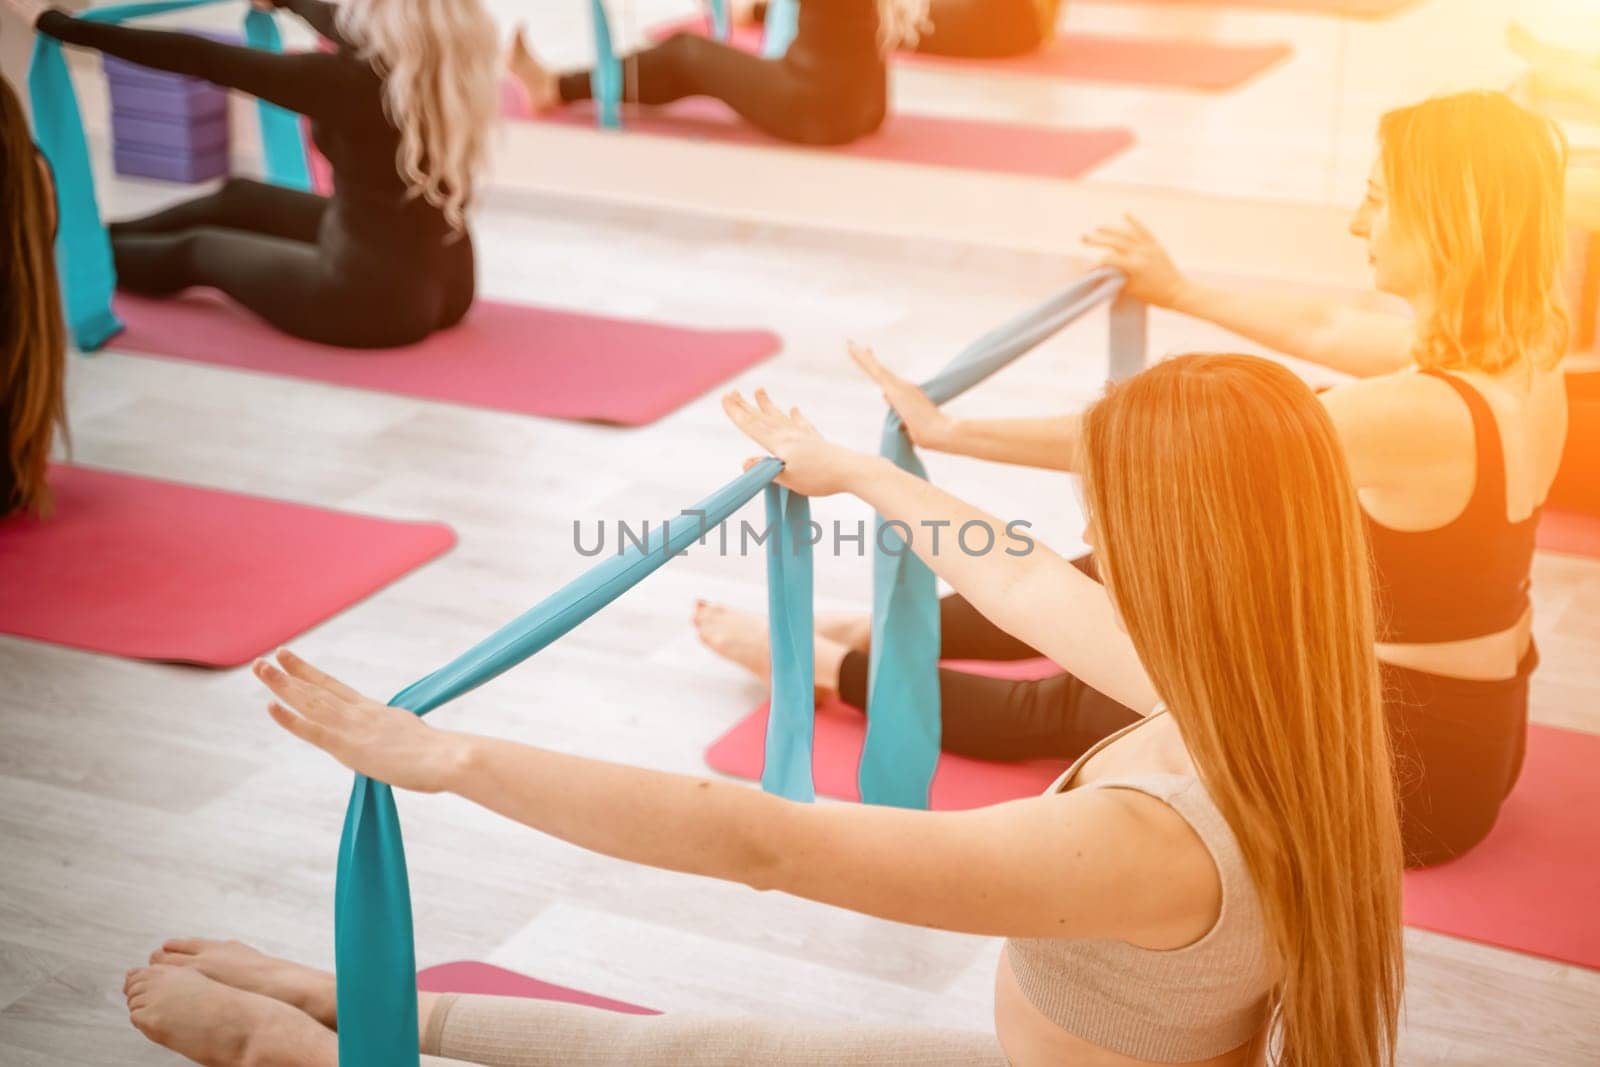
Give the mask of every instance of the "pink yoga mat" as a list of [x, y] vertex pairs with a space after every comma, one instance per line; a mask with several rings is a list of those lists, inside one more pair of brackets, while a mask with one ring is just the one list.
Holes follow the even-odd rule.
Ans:
[[[858, 158], [1026, 176], [1056, 178], [1077, 178], [1132, 145], [1133, 133], [1123, 128], [1073, 129], [901, 114], [890, 115], [880, 130], [845, 146], [813, 150], [779, 141], [750, 126], [717, 100], [693, 97], [659, 108], [624, 107], [622, 121], [626, 132], [730, 144], [781, 146], [799, 150], [828, 151]], [[541, 116], [540, 120], [571, 126], [595, 127], [594, 109], [584, 102]], [[527, 117], [526, 105], [515, 85], [503, 84], [502, 103], [506, 115]]]
[[[929, 793], [932, 810], [964, 810], [1042, 794], [1068, 766], [1061, 760], [1042, 760], [1013, 763], [994, 763], [946, 753], [941, 756]], [[815, 790], [822, 796], [858, 801], [857, 769], [865, 736], [865, 719], [861, 712], [837, 700], [818, 707], [814, 726], [813, 771]], [[709, 748], [705, 756], [709, 767], [728, 775], [757, 781], [762, 773], [768, 705], [764, 703]], [[1061, 669], [1046, 659], [1015, 661], [945, 661], [945, 667], [1012, 679], [1042, 678]]]
[[15, 517], [0, 523], [0, 632], [113, 655], [223, 667], [237, 666], [269, 652], [452, 547], [455, 534], [442, 524], [392, 521], [69, 465], [55, 465], [50, 474], [56, 509], [49, 520]]
[[1536, 533], [1536, 546], [1545, 551], [1600, 559], [1600, 516], [1565, 510], [1547, 508], [1543, 511]]
[[1438, 867], [1406, 874], [1404, 919], [1409, 926], [1600, 970], [1600, 736], [1550, 727], [1530, 726], [1522, 774], [1488, 837], [1468, 854]]
[[216, 293], [197, 291], [175, 298], [154, 300], [121, 293], [115, 308], [129, 328], [112, 341], [109, 348], [524, 414], [636, 426], [658, 419], [776, 352], [781, 343], [773, 332], [754, 330], [701, 330], [479, 299], [462, 323], [406, 348], [376, 350], [341, 349], [288, 337]]
[[[1214, 91], [1234, 88], [1293, 54], [1293, 49], [1287, 44], [1233, 45], [1173, 38], [1133, 38], [1067, 33], [1058, 36], [1036, 52], [1002, 59], [940, 56], [909, 51], [897, 53], [896, 61], [903, 64], [1033, 76], [1066, 80], [1183, 88]], [[675, 32], [708, 33], [708, 24], [705, 18], [692, 18], [675, 21], [651, 31], [652, 38], [663, 39]], [[763, 32], [759, 27], [745, 26], [735, 29], [731, 42], [750, 51], [759, 51]]]
[[418, 989], [423, 992], [518, 997], [567, 1003], [598, 1008], [619, 1013], [641, 1015], [657, 1015], [662, 1013], [655, 1010], [545, 982], [502, 968], [478, 962], [455, 962], [433, 966], [417, 974]]

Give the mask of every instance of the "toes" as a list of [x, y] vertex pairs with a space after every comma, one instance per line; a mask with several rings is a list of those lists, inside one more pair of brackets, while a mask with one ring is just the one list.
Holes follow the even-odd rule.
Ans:
[[195, 955], [199, 953], [205, 945], [205, 940], [196, 938], [173, 938], [165, 941], [160, 948], [167, 953]]

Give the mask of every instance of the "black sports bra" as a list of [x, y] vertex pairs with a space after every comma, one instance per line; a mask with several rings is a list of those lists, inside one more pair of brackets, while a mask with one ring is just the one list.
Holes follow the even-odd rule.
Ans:
[[1444, 526], [1422, 531], [1398, 531], [1367, 517], [1366, 524], [1376, 568], [1380, 598], [1379, 640], [1401, 643], [1427, 643], [1469, 639], [1508, 629], [1520, 619], [1528, 607], [1531, 565], [1540, 508], [1519, 523], [1507, 520], [1505, 462], [1499, 430], [1487, 402], [1473, 387], [1454, 375], [1432, 369], [1421, 371], [1445, 381], [1464, 399], [1473, 423], [1477, 472], [1472, 494], [1461, 514]]

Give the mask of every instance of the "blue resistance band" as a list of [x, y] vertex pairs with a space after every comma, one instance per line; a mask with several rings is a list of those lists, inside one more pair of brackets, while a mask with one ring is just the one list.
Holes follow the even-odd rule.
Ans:
[[623, 72], [621, 62], [615, 53], [608, 16], [603, 0], [591, 0], [591, 11], [596, 58], [590, 74], [591, 94], [595, 103], [598, 124], [601, 128], [618, 129], [622, 126], [620, 110], [623, 88]]
[[782, 58], [798, 34], [799, 0], [769, 0], [765, 17], [762, 56], [768, 59]]
[[[767, 541], [769, 607], [774, 635], [772, 716], [769, 720], [764, 788], [793, 800], [814, 799], [810, 770], [814, 669], [812, 650], [812, 532], [808, 499], [772, 484], [783, 465], [769, 457], [647, 537], [645, 545], [606, 559], [444, 667], [398, 693], [390, 704], [423, 715], [495, 678], [565, 635], [679, 554], [765, 489], [768, 520], [779, 524]], [[339, 1060], [342, 1067], [414, 1067], [419, 1063], [413, 929], [404, 848], [391, 786], [357, 775], [349, 801], [339, 853], [335, 910]]]
[[[37, 35], [27, 78], [37, 141], [54, 173], [60, 224], [56, 248], [69, 327], [79, 349], [86, 352], [100, 348], [123, 328], [111, 309], [116, 277], [109, 237], [99, 213], [91, 165], [75, 90], [58, 40], [42, 33]], [[299, 189], [312, 188], [298, 116], [263, 100], [259, 104], [264, 152], [269, 181]], [[218, 3], [224, 0], [154, 0], [147, 2], [95, 8], [77, 16], [87, 21], [111, 23]], [[283, 50], [273, 14], [251, 8], [243, 21], [247, 44], [274, 52]]]
[[[901, 530], [878, 516], [874, 526], [873, 615], [869, 670], [869, 715], [858, 780], [863, 802], [926, 809], [931, 780], [939, 758], [941, 718], [938, 667], [940, 640], [938, 597], [934, 573], [911, 550]], [[1112, 301], [1110, 367], [1114, 378], [1136, 373], [1145, 360], [1144, 305], [1118, 298], [1125, 280], [1119, 272], [1103, 269], [1086, 276], [1067, 290], [980, 337], [921, 388], [936, 405], [955, 398], [1009, 364], [1100, 304]], [[928, 476], [892, 408], [886, 417], [881, 444], [881, 455], [922, 479]], [[926, 531], [910, 531], [913, 536], [926, 536]]]
[[725, 42], [730, 39], [732, 27], [730, 14], [728, 6], [728, 0], [709, 0], [709, 6], [712, 35], [717, 40]]

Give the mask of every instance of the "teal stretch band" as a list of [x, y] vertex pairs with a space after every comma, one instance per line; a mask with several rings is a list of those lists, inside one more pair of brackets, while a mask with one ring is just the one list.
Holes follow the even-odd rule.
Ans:
[[621, 128], [621, 104], [623, 89], [623, 76], [622, 65], [614, 50], [608, 15], [603, 0], [591, 0], [591, 11], [596, 58], [590, 74], [591, 94], [595, 103], [598, 124], [601, 128], [614, 129]]
[[[811, 522], [808, 498], [777, 485], [766, 487], [768, 574], [768, 611], [772, 681], [762, 780], [763, 790], [795, 801], [812, 802], [815, 798], [812, 770], [815, 671], [812, 548], [821, 533]], [[771, 580], [775, 573], [785, 577], [781, 582]]]
[[762, 56], [769, 59], [780, 58], [785, 54], [798, 34], [799, 5], [798, 0], [769, 0], [765, 17]]
[[709, 0], [712, 33], [715, 39], [725, 42], [731, 38], [731, 19], [727, 0]]
[[[774, 633], [785, 635], [783, 654], [774, 656], [773, 718], [769, 724], [768, 752], [774, 756], [773, 790], [796, 800], [811, 800], [810, 760], [813, 666], [810, 651], [812, 584], [808, 505], [805, 498], [772, 485], [783, 465], [768, 457], [676, 519], [652, 531], [645, 543], [603, 561], [444, 667], [398, 693], [390, 704], [423, 715], [482, 685], [547, 647], [625, 593], [766, 489], [768, 516], [784, 519], [767, 542], [769, 603]], [[350, 797], [339, 854], [335, 910], [339, 1060], [341, 1067], [414, 1067], [419, 1064], [413, 928], [403, 843], [391, 787], [358, 774]]]
[[[878, 516], [874, 526], [873, 615], [869, 670], [869, 715], [858, 780], [864, 802], [912, 808], [927, 808], [929, 789], [940, 753], [939, 614], [935, 575], [908, 546], [905, 535], [928, 536], [928, 531], [903, 531]], [[980, 337], [921, 388], [934, 403], [943, 404], [985, 380], [1100, 304], [1113, 301], [1110, 366], [1115, 377], [1136, 372], [1144, 357], [1144, 305], [1117, 299], [1125, 281], [1120, 273], [1103, 269], [1088, 275], [1064, 292]], [[897, 415], [891, 408], [884, 426], [880, 451], [896, 465], [922, 478], [928, 477]], [[958, 531], [946, 530], [947, 542]]]
[[[27, 77], [37, 142], [54, 172], [59, 224], [56, 251], [68, 324], [78, 349], [86, 352], [97, 350], [123, 329], [111, 308], [116, 278], [110, 239], [100, 215], [91, 163], [76, 94], [62, 51], [62, 43], [43, 33], [37, 34]], [[275, 181], [304, 190], [312, 185], [297, 116], [261, 100], [262, 137], [268, 175]], [[226, 0], [156, 0], [90, 9], [78, 17], [91, 22], [112, 23], [219, 3]], [[245, 19], [245, 38], [251, 46], [281, 52], [281, 41], [272, 14], [251, 9]]]
[[[302, 191], [313, 191], [313, 184], [300, 114], [259, 98], [257, 104], [266, 176], [267, 180], [273, 184]], [[244, 21], [245, 42], [251, 47], [275, 53], [283, 52], [281, 35], [273, 13], [250, 7]]]

